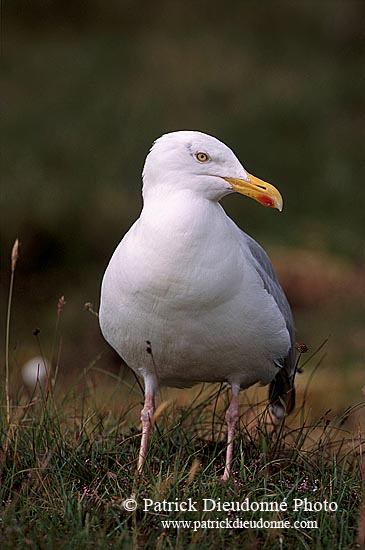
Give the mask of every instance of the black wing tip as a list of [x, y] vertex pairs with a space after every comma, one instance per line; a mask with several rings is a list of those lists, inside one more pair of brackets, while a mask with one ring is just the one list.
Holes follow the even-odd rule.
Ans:
[[295, 406], [296, 394], [294, 384], [294, 377], [290, 378], [285, 371], [281, 370], [277, 374], [273, 381], [270, 383], [269, 394], [270, 405], [273, 413], [276, 418], [280, 419], [292, 412]]

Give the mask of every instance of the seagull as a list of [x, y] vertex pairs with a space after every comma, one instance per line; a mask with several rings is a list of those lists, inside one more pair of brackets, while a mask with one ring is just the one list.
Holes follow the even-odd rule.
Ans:
[[231, 400], [225, 416], [227, 427], [226, 463], [222, 479], [228, 480], [231, 470], [235, 429], [239, 418], [238, 396], [240, 391], [255, 384], [270, 385], [269, 396], [272, 412], [279, 419], [292, 412], [295, 402], [295, 357], [294, 324], [290, 307], [266, 253], [256, 241], [240, 229], [226, 213], [219, 202], [224, 196], [236, 192], [252, 198], [265, 206], [282, 210], [282, 197], [276, 188], [248, 173], [230, 148], [216, 138], [198, 131], [176, 131], [164, 135], [154, 142], [145, 161], [143, 172], [143, 206], [140, 216], [125, 235], [112, 256], [102, 281], [99, 319], [103, 336], [136, 374], [144, 380], [145, 398], [141, 415], [142, 433], [137, 472], [142, 472], [154, 419], [156, 391], [162, 386], [184, 388], [203, 382], [228, 383], [231, 389]]

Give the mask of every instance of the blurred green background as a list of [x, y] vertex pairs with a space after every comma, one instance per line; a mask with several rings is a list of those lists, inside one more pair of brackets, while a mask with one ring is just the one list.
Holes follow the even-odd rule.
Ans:
[[[99, 363], [104, 369], [120, 363], [101, 339], [96, 319], [82, 308], [88, 300], [98, 309], [100, 282], [114, 248], [141, 210], [141, 170], [151, 142], [166, 131], [194, 129], [210, 133], [228, 144], [250, 172], [277, 185], [284, 197], [284, 212], [280, 215], [239, 196], [228, 197], [222, 202], [228, 213], [269, 251], [294, 309], [299, 341], [305, 341], [313, 351], [328, 336], [327, 353], [313, 393], [313, 406], [338, 408], [363, 399], [365, 340], [364, 183], [365, 93], [365, 3], [361, 1], [247, 1], [224, 3], [216, 1], [108, 1], [13, 0], [2, 3], [2, 94], [3, 98], [0, 243], [1, 265], [1, 328], [4, 332], [11, 248], [16, 236], [21, 240], [20, 259], [17, 267], [11, 329], [11, 359], [15, 367], [39, 351], [39, 341], [46, 356], [52, 347], [58, 297], [64, 294], [67, 303], [62, 314], [63, 339], [60, 370], [65, 373], [80, 372], [102, 353]], [[38, 340], [32, 335], [35, 327], [41, 330]]]

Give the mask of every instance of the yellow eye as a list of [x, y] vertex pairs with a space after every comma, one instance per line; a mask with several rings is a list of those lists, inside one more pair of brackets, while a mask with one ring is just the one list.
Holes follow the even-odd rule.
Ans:
[[210, 158], [208, 154], [204, 152], [197, 152], [195, 156], [196, 156], [196, 159], [200, 162], [207, 162]]

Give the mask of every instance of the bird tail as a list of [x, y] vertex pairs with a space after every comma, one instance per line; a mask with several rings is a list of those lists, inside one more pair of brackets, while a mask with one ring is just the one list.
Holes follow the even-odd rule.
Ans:
[[295, 407], [295, 396], [294, 375], [290, 375], [284, 367], [279, 371], [274, 379], [270, 384], [269, 391], [269, 398], [272, 411], [276, 418], [280, 419], [284, 417], [285, 414], [289, 415]]

